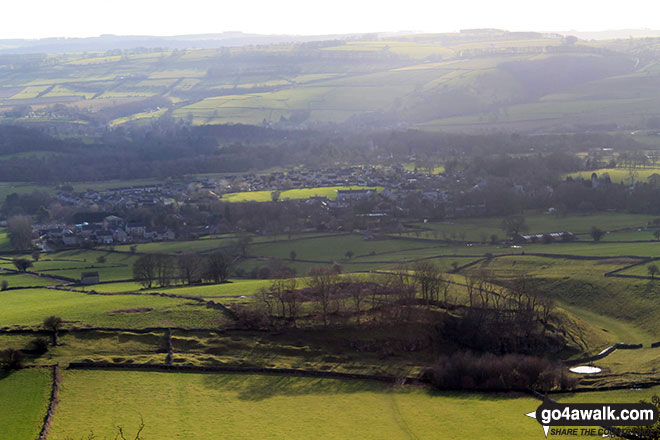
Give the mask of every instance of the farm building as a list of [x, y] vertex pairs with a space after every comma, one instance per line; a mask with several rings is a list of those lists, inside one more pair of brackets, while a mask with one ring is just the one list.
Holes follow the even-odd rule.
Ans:
[[80, 283], [84, 285], [96, 284], [100, 282], [100, 279], [99, 274], [96, 270], [92, 272], [84, 272], [82, 273]]

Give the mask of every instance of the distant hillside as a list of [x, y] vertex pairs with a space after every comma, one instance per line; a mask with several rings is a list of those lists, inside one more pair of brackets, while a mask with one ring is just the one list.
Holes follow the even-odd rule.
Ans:
[[204, 34], [173, 36], [130, 36], [102, 35], [98, 37], [78, 38], [49, 38], [30, 40], [23, 39], [11, 40], [0, 40], [0, 54], [45, 54], [83, 52], [88, 51], [92, 52], [112, 50], [128, 50], [137, 48], [154, 49], [183, 49], [231, 47], [253, 45], [264, 45], [288, 43], [297, 43], [338, 39], [351, 39], [360, 38], [363, 34], [300, 36], [302, 35], [271, 35], [251, 34], [240, 32], [225, 32], [214, 34]]
[[[660, 128], [660, 39], [628, 39], [587, 42], [555, 34], [480, 29], [451, 34], [396, 34], [381, 38], [376, 35], [312, 37], [262, 36], [238, 33], [173, 37], [126, 37], [104, 36], [93, 39], [48, 40], [0, 42], [0, 50], [17, 52], [0, 54], [0, 119], [14, 123], [46, 126], [53, 132], [76, 134], [124, 124], [141, 124], [170, 119], [196, 125], [240, 123], [288, 128], [305, 128], [341, 125], [347, 127], [419, 127], [430, 130], [473, 131], [501, 130], [526, 132], [629, 131]], [[97, 47], [96, 51], [79, 52], [76, 47]], [[67, 53], [58, 53], [58, 48], [69, 48]], [[208, 48], [177, 48], [196, 46]]]

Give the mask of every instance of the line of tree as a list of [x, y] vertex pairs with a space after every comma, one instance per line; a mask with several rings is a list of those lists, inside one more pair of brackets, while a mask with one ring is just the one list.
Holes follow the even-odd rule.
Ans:
[[165, 254], [143, 254], [136, 259], [133, 265], [133, 279], [141, 284], [146, 288], [150, 288], [155, 285], [166, 287], [176, 283], [194, 284], [204, 282], [222, 283], [227, 281], [236, 259], [230, 254], [220, 251], [216, 251], [207, 255], [203, 255], [196, 253], [188, 253], [177, 256]]

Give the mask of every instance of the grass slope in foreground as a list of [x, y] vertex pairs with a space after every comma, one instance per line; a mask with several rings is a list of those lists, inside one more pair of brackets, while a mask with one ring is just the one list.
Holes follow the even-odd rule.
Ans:
[[125, 371], [72, 371], [64, 371], [59, 407], [50, 438], [56, 440], [85, 436], [92, 429], [99, 438], [113, 438], [115, 425], [121, 424], [133, 433], [143, 415], [146, 425], [144, 438], [177, 439], [394, 439], [535, 438], [541, 433], [538, 423], [521, 415], [536, 408], [539, 402], [527, 397], [522, 398], [446, 393], [442, 395], [417, 388], [393, 388], [384, 384], [365, 381], [234, 374], [191, 374]]
[[51, 388], [51, 380], [50, 369], [29, 369], [10, 373], [0, 373], [0, 402], [2, 402], [0, 414], [0, 440], [31, 440], [37, 438], [41, 428], [46, 411]]

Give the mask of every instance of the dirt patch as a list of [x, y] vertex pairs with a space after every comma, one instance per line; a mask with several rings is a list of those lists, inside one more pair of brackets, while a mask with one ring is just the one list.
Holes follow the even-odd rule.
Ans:
[[147, 307], [143, 307], [139, 308], [134, 308], [120, 309], [109, 311], [108, 313], [114, 314], [121, 313], [141, 313], [148, 312], [153, 310], [153, 308]]

